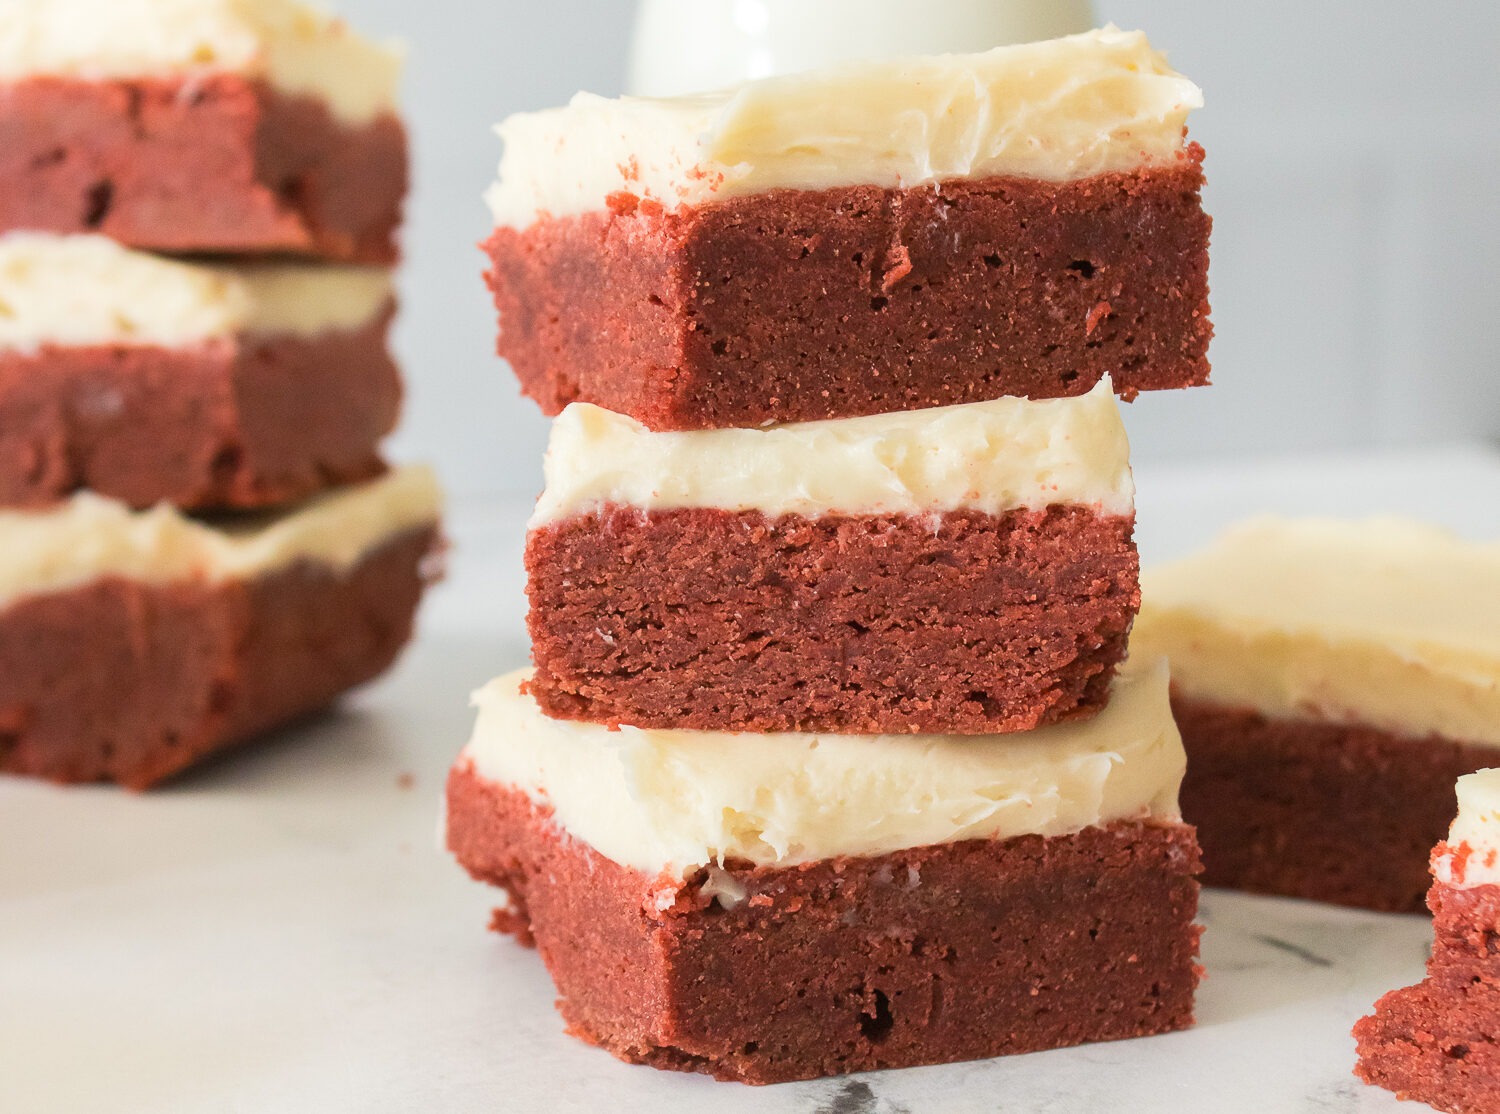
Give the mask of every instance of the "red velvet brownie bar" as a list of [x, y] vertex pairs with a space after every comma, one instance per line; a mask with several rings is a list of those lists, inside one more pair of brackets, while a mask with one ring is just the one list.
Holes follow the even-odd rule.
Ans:
[[1020, 731], [1097, 711], [1121, 656], [1139, 598], [1128, 443], [1108, 383], [1080, 398], [1037, 401], [1009, 398], [957, 407], [752, 430], [652, 432], [623, 416], [579, 403], [557, 420], [547, 462], [548, 485], [531, 523], [526, 552], [536, 698], [547, 715], [642, 726], [740, 730], [982, 734]]
[[286, 512], [207, 524], [186, 519], [167, 507], [140, 513], [87, 493], [46, 512], [0, 511], [5, 551], [0, 557], [0, 771], [70, 782], [108, 780], [145, 790], [212, 753], [326, 707], [345, 691], [384, 672], [410, 636], [415, 609], [437, 547], [438, 494], [428, 472], [413, 468], [329, 494]]
[[1419, 911], [1423, 905], [1428, 851], [1446, 830], [1455, 777], [1494, 763], [1500, 750], [1500, 624], [1495, 585], [1500, 582], [1500, 546], [1467, 544], [1439, 531], [1405, 522], [1261, 521], [1240, 526], [1197, 556], [1147, 572], [1142, 610], [1132, 641], [1137, 651], [1171, 658], [1175, 708], [1191, 763], [1183, 789], [1183, 811], [1198, 827], [1205, 854], [1207, 884], [1392, 911]]
[[1448, 839], [1432, 852], [1433, 883], [1426, 902], [1433, 913], [1435, 941], [1424, 982], [1390, 993], [1377, 1001], [1374, 1013], [1354, 1026], [1359, 1057], [1355, 1072], [1363, 1080], [1451, 1114], [1493, 1114], [1500, 1106], [1500, 900], [1500, 770], [1491, 769], [1462, 777], [1458, 783], [1459, 813]]
[[346, 261], [389, 263], [398, 255], [395, 237], [408, 178], [406, 138], [394, 104], [400, 61], [394, 52], [354, 36], [342, 23], [292, 0], [198, 0], [190, 5], [153, 0], [14, 0], [0, 9], [0, 231], [98, 232], [135, 247], [172, 252], [296, 253]]
[[1123, 395], [1208, 382], [1207, 219], [1200, 204], [1202, 150], [1184, 142], [1184, 121], [1201, 94], [1138, 35], [1109, 30], [986, 53], [875, 63], [757, 82], [719, 94], [667, 100], [606, 100], [581, 94], [568, 108], [513, 117], [501, 126], [507, 152], [490, 199], [497, 227], [487, 247], [501, 326], [500, 348], [528, 393], [551, 415], [575, 400], [596, 403], [660, 430], [765, 425], [959, 404], [1005, 396], [1053, 397], [1083, 393], [1108, 374]]
[[300, 499], [336, 484], [367, 479], [381, 472], [378, 444], [396, 423], [403, 388], [385, 341], [394, 306], [389, 275], [382, 269], [310, 264], [215, 265], [172, 261], [121, 247], [104, 238], [11, 234], [0, 243], [0, 444], [0, 506], [40, 506], [85, 488], [140, 508], [165, 500], [185, 509], [255, 508]]
[[448, 791], [448, 845], [470, 873], [507, 894], [493, 926], [536, 945], [557, 986], [568, 1032], [625, 1060], [754, 1083], [971, 1059], [1163, 1032], [1191, 1025], [1196, 973], [1198, 848], [1175, 803], [1184, 758], [1169, 713], [1164, 669], [1117, 681], [1114, 698], [1096, 719], [1001, 739], [771, 735], [751, 741], [741, 735], [609, 728], [547, 719], [526, 694], [524, 673], [501, 678], [480, 693], [476, 734], [452, 770]]

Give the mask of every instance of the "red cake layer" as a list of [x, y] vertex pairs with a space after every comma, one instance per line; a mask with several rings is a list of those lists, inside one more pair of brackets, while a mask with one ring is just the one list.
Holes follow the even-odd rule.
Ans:
[[1428, 894], [1427, 904], [1433, 915], [1435, 943], [1429, 966], [1429, 974], [1467, 979], [1479, 974], [1500, 982], [1500, 887], [1489, 885], [1472, 886], [1467, 888], [1435, 883]]
[[84, 488], [141, 508], [165, 501], [189, 510], [257, 508], [294, 501], [331, 487], [370, 478], [382, 471], [378, 444], [396, 425], [402, 396], [401, 377], [385, 346], [390, 312], [358, 331], [331, 331], [314, 338], [247, 338], [177, 349], [145, 346], [45, 347], [35, 352], [0, 352], [0, 506], [41, 506]]
[[1017, 396], [1044, 398], [1084, 393], [1108, 372], [1122, 394], [1208, 383], [1208, 220], [1200, 204], [1202, 150], [1194, 144], [1179, 163], [1061, 183], [999, 177], [901, 190], [853, 187], [817, 191], [776, 191], [673, 212], [617, 194], [609, 211], [565, 219], [542, 219], [523, 231], [501, 227], [486, 245], [494, 267], [488, 276], [501, 318], [500, 352], [548, 415], [580, 400], [630, 415], [653, 429], [693, 429], [847, 417]]
[[384, 672], [408, 639], [437, 535], [429, 528], [396, 535], [344, 574], [320, 563], [302, 562], [249, 581], [214, 585], [192, 582], [157, 585], [110, 577], [71, 590], [21, 599], [0, 611], [0, 771], [66, 782], [115, 781], [134, 789], [146, 789], [213, 753], [324, 708], [345, 691]]
[[683, 883], [621, 866], [560, 831], [523, 793], [489, 783], [461, 763], [448, 784], [448, 844], [472, 876], [503, 888], [511, 907], [496, 914], [495, 926], [536, 944], [559, 990], [559, 1008], [572, 1034], [629, 1061], [752, 1083], [770, 1083], [859, 1071], [959, 1061], [1165, 1032], [1191, 1026], [1197, 970], [1197, 850], [1190, 827], [1119, 824], [1066, 837], [960, 842], [864, 859], [841, 858], [781, 869], [731, 865], [727, 872], [745, 897], [727, 909], [703, 892], [706, 871]]
[[1420, 912], [1429, 881], [1428, 866], [1431, 847], [1446, 835], [1453, 814], [1455, 781], [1459, 776], [1497, 764], [1497, 749], [1438, 738], [1405, 737], [1368, 727], [1303, 720], [1270, 719], [1250, 710], [1224, 708], [1178, 696], [1172, 704], [1190, 761], [1181, 794], [1183, 814], [1197, 826], [1206, 864], [1205, 885], [1304, 898], [1383, 911]]
[[407, 187], [407, 148], [403, 126], [393, 114], [356, 127], [342, 123], [316, 98], [283, 94], [262, 83], [231, 74], [209, 77], [95, 81], [37, 76], [0, 86], [0, 233], [20, 229], [65, 233], [99, 232], [133, 247], [170, 252], [295, 253], [349, 261], [391, 263], [397, 258], [396, 232]]
[[1424, 982], [1382, 996], [1372, 1016], [1362, 1019], [1354, 1028], [1359, 1055], [1355, 1073], [1365, 1081], [1395, 1092], [1399, 1098], [1422, 1102], [1453, 1114], [1491, 1114], [1500, 1109], [1500, 887], [1482, 886], [1464, 889], [1437, 883], [1427, 899], [1434, 916], [1435, 944]]
[[1098, 515], [1087, 507], [1067, 506], [994, 515], [957, 511], [937, 516], [784, 516], [706, 509], [643, 512], [618, 506], [533, 529], [526, 549], [535, 676], [530, 688], [544, 712], [554, 717], [655, 727], [715, 730], [981, 734], [1022, 731], [1099, 710], [1140, 602], [1132, 517]]

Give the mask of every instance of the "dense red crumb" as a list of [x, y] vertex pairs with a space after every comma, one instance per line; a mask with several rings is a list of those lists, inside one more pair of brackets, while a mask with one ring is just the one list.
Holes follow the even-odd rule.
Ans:
[[752, 1083], [772, 1083], [850, 1072], [951, 1062], [1165, 1032], [1191, 1026], [1196, 982], [1198, 853], [1190, 827], [1126, 823], [1065, 837], [961, 842], [864, 859], [839, 858], [788, 868], [730, 867], [745, 899], [730, 910], [714, 903], [703, 890], [706, 874], [674, 884], [616, 864], [560, 830], [522, 794], [486, 781], [463, 763], [449, 776], [448, 845], [473, 876], [503, 888], [511, 905], [497, 914], [495, 927], [534, 941], [559, 990], [559, 1006], [571, 1033], [625, 1060]]
[[208, 77], [92, 81], [38, 76], [0, 85], [0, 232], [31, 230], [64, 234], [101, 233], [133, 247], [170, 252], [313, 255], [336, 260], [389, 264], [397, 258], [396, 234], [408, 178], [406, 133], [394, 114], [357, 126], [343, 124], [316, 98], [283, 94], [262, 83], [231, 74]]
[[1434, 915], [1435, 944], [1425, 981], [1415, 986], [1388, 993], [1376, 1005], [1374, 1014], [1359, 1021], [1354, 1028], [1359, 1057], [1355, 1072], [1361, 1079], [1395, 1092], [1399, 1098], [1423, 1102], [1452, 1114], [1491, 1114], [1500, 1109], [1500, 887], [1486, 885], [1464, 890], [1439, 883], [1434, 885], [1427, 901]]
[[166, 501], [187, 510], [259, 508], [298, 500], [330, 487], [371, 478], [382, 471], [378, 444], [396, 425], [402, 397], [401, 377], [385, 346], [391, 311], [358, 330], [325, 332], [316, 337], [245, 338], [178, 349], [144, 346], [45, 347], [33, 352], [0, 352], [0, 506], [40, 506], [85, 488], [140, 508]]
[[1189, 760], [1181, 795], [1184, 816], [1197, 826], [1206, 864], [1205, 885], [1302, 898], [1383, 911], [1414, 912], [1423, 909], [1431, 847], [1448, 832], [1457, 777], [1495, 764], [1495, 749], [1438, 738], [1408, 738], [1364, 726], [1268, 718], [1250, 710], [1226, 708], [1178, 696], [1172, 702]]
[[1103, 703], [1139, 603], [1138, 560], [1132, 539], [1133, 519], [1075, 506], [1004, 513], [953, 512], [938, 516], [784, 516], [702, 509], [645, 512], [617, 506], [533, 529], [526, 549], [535, 675], [529, 688], [547, 715], [650, 727], [715, 730], [978, 734], [1021, 731], [1097, 711]]
[[398, 535], [363, 558], [347, 575], [317, 563], [303, 562], [250, 581], [215, 586], [190, 582], [154, 586], [115, 577], [69, 590], [21, 599], [0, 611], [0, 771], [64, 782], [115, 781], [134, 789], [147, 789], [214, 752], [322, 709], [343, 692], [384, 672], [409, 638], [425, 575], [424, 564], [438, 541], [429, 527]]
[[693, 429], [833, 418], [978, 401], [1007, 395], [1043, 398], [1085, 393], [1108, 372], [1122, 394], [1208, 383], [1208, 218], [1201, 209], [1202, 151], [1195, 144], [1174, 164], [1062, 183], [998, 177], [894, 191], [864, 186], [815, 191], [782, 190], [664, 213], [615, 201], [604, 211], [566, 219], [544, 218], [525, 230], [500, 228], [486, 246], [501, 327], [499, 348], [531, 395], [549, 415], [578, 400], [630, 415], [653, 429]]

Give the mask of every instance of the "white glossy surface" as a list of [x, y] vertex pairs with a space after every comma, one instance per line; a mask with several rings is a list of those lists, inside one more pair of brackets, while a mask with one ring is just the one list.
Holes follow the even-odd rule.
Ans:
[[[78, 1111], [441, 1112], [791, 1112], [991, 1114], [1276, 1114], [1297, 1111], [1388, 1114], [1419, 1110], [1354, 1081], [1349, 1027], [1384, 991], [1420, 978], [1431, 934], [1424, 918], [1366, 914], [1228, 894], [1208, 895], [1199, 1029], [1171, 1036], [980, 1063], [757, 1090], [623, 1065], [564, 1036], [537, 957], [483, 931], [493, 899], [434, 848], [442, 776], [472, 727], [467, 692], [525, 657], [520, 590], [521, 528], [530, 507], [518, 500], [456, 513], [457, 554], [451, 581], [432, 602], [421, 643], [390, 680], [351, 702], [343, 713], [209, 767], [165, 792], [137, 798], [104, 788], [65, 790], [0, 778], [0, 1110], [42, 1114]], [[1205, 542], [1229, 522], [1250, 513], [1416, 513], [1475, 537], [1500, 537], [1500, 458], [1478, 451], [1141, 473], [1141, 538], [1148, 560], [1166, 559]]]
[[1091, 0], [777, 0], [644, 0], [634, 30], [627, 91], [642, 96], [669, 96], [714, 89], [743, 80], [801, 71], [862, 58], [886, 58], [922, 53], [962, 53], [1076, 33], [1095, 26]]

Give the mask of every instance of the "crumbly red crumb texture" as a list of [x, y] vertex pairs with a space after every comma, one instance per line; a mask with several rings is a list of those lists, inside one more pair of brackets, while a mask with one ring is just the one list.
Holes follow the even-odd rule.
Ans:
[[1365, 1081], [1396, 1093], [1399, 1098], [1422, 1102], [1451, 1114], [1491, 1114], [1500, 1109], [1500, 887], [1485, 885], [1464, 890], [1439, 883], [1433, 886], [1428, 903], [1434, 915], [1435, 942], [1425, 981], [1415, 986], [1394, 991], [1379, 999], [1373, 1014], [1354, 1025], [1358, 1048], [1357, 1075]]
[[1202, 149], [1193, 144], [1177, 163], [1062, 183], [998, 177], [902, 190], [854, 187], [815, 191], [782, 190], [669, 212], [628, 195], [615, 196], [609, 210], [566, 219], [542, 218], [524, 231], [501, 227], [486, 244], [501, 327], [499, 346], [527, 393], [550, 415], [574, 401], [592, 402], [660, 429], [694, 429], [835, 418], [971, 402], [1005, 396], [1054, 397], [1084, 393], [1108, 372], [1123, 395], [1209, 382], [1208, 246], [1211, 223], [1201, 208]]
[[343, 692], [384, 672], [410, 637], [415, 610], [438, 543], [435, 528], [397, 534], [345, 573], [307, 561], [244, 582], [153, 584], [108, 577], [75, 589], [21, 599], [0, 610], [0, 771], [62, 782], [114, 781], [134, 789], [147, 789], [215, 752], [324, 708]]
[[402, 398], [401, 377], [385, 346], [389, 311], [362, 329], [326, 332], [316, 337], [247, 337], [180, 348], [141, 346], [44, 347], [32, 352], [0, 352], [0, 506], [42, 506], [85, 488], [138, 508], [168, 502], [187, 510], [251, 509], [291, 502], [335, 486], [371, 478], [382, 471], [378, 444], [396, 425]]
[[0, 85], [0, 231], [31, 230], [59, 233], [101, 233], [133, 247], [169, 252], [258, 254], [287, 253], [345, 261], [392, 263], [399, 256], [395, 238], [409, 176], [404, 125], [392, 114], [358, 126], [341, 122], [316, 98], [282, 93], [261, 82], [229, 74], [199, 79], [161, 78], [97, 81], [48, 77], [28, 78]]
[[726, 909], [704, 892], [705, 871], [684, 882], [652, 877], [615, 863], [560, 830], [523, 793], [485, 781], [464, 761], [451, 773], [448, 786], [448, 844], [473, 877], [503, 888], [510, 902], [494, 925], [536, 945], [556, 984], [568, 1032], [627, 1061], [761, 1085], [859, 1071], [960, 1061], [1166, 1032], [1191, 1026], [1197, 980], [1197, 845], [1188, 826], [1123, 823], [1066, 837], [962, 842], [861, 859], [841, 858], [785, 868], [729, 867], [744, 900]]
[[1206, 864], [1205, 885], [1302, 898], [1381, 911], [1416, 912], [1423, 910], [1431, 847], [1445, 836], [1453, 815], [1455, 782], [1459, 776], [1497, 764], [1497, 749], [1435, 737], [1407, 737], [1364, 726], [1269, 718], [1255, 712], [1187, 699], [1178, 694], [1172, 704], [1190, 761], [1180, 796], [1185, 817], [1197, 826]]
[[653, 727], [713, 730], [979, 734], [1018, 732], [1101, 709], [1140, 601], [1132, 517], [1102, 515], [1080, 505], [1003, 513], [952, 512], [937, 516], [781, 516], [700, 508], [646, 512], [613, 506], [533, 529], [525, 549], [535, 673], [529, 687], [543, 710], [553, 717]]

